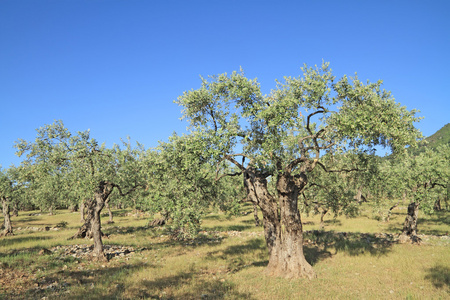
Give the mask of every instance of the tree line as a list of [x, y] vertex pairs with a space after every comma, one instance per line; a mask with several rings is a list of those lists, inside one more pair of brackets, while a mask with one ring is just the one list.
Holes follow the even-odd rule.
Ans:
[[[13, 234], [9, 209], [31, 205], [48, 209], [57, 206], [81, 206], [84, 213], [83, 224], [73, 238], [93, 237], [94, 255], [104, 260], [101, 226], [101, 211], [113, 201], [161, 215], [160, 223], [167, 223], [175, 238], [190, 238], [198, 232], [203, 216], [213, 207], [232, 213], [238, 212], [242, 202], [251, 202], [261, 213], [269, 259], [266, 274], [291, 278], [317, 276], [303, 255], [303, 232], [300, 210], [314, 210], [324, 215], [329, 211], [338, 214], [356, 215], [362, 202], [405, 197], [411, 199], [403, 230], [404, 237], [414, 239], [417, 233], [417, 219], [419, 206], [429, 213], [436, 208], [436, 200], [448, 199], [449, 163], [450, 150], [448, 144], [413, 156], [406, 148], [416, 146], [422, 135], [412, 124], [419, 121], [416, 110], [408, 110], [395, 101], [390, 92], [382, 89], [382, 81], [362, 83], [356, 76], [336, 79], [327, 62], [313, 68], [305, 65], [299, 78], [285, 77], [268, 95], [264, 95], [257, 80], [246, 78], [242, 71], [202, 78], [200, 88], [184, 92], [175, 102], [181, 106], [183, 116], [190, 124], [189, 133], [181, 136], [175, 134], [155, 148], [147, 149], [137, 143], [134, 147], [128, 139], [109, 149], [92, 138], [89, 131], [70, 133], [60, 120], [40, 128], [34, 141], [18, 140], [15, 145], [18, 155], [25, 158], [19, 166], [0, 171], [0, 191], [4, 218], [3, 235]], [[375, 155], [376, 147], [390, 148], [391, 155], [385, 159]]]

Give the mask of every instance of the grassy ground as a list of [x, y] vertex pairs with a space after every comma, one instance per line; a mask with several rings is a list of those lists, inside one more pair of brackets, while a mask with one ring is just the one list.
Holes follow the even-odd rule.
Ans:
[[[88, 240], [67, 240], [80, 226], [79, 214], [66, 211], [57, 211], [56, 215], [29, 216], [30, 211], [12, 219], [15, 230], [15, 236], [0, 238], [0, 299], [127, 299], [373, 299], [448, 299], [450, 295], [450, 213], [442, 213], [429, 217], [420, 214], [419, 233], [440, 236], [429, 238], [421, 245], [387, 243], [377, 238], [376, 232], [397, 233], [402, 226], [406, 209], [394, 210], [390, 223], [379, 222], [365, 214], [352, 220], [344, 217], [326, 219], [324, 232], [307, 234], [304, 248], [307, 260], [312, 264], [318, 276], [315, 280], [302, 279], [288, 280], [264, 276], [264, 270], [267, 262], [267, 253], [261, 227], [255, 227], [251, 214], [235, 218], [229, 218], [222, 214], [210, 214], [204, 221], [205, 232], [194, 242], [174, 242], [167, 237], [163, 229], [146, 229], [147, 218], [129, 215], [127, 210], [115, 211], [115, 223], [102, 225], [109, 237], [103, 243], [131, 246], [137, 249], [136, 253], [104, 263], [53, 254], [39, 254], [41, 250], [60, 245], [79, 244], [91, 244]], [[303, 216], [306, 231], [319, 230], [319, 217]], [[53, 227], [65, 222], [67, 226], [57, 231], [33, 231], [29, 228]]]

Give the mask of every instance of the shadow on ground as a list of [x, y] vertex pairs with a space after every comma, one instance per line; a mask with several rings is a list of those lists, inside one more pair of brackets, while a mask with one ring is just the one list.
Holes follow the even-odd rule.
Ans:
[[[144, 263], [124, 264], [110, 266], [106, 265], [97, 264], [96, 268], [78, 270], [80, 264], [72, 264], [69, 269], [60, 268], [51, 274], [34, 279], [30, 279], [20, 290], [14, 289], [0, 289], [0, 299], [130, 299], [221, 299], [225, 298], [236, 299], [255, 299], [249, 294], [236, 291], [233, 284], [224, 280], [216, 280], [198, 270], [192, 268], [174, 275], [157, 278], [152, 280], [146, 279], [138, 279], [127, 287], [127, 279], [137, 272], [153, 272], [150, 270], [162, 267]], [[16, 272], [13, 268], [9, 272]]]
[[335, 255], [339, 252], [344, 252], [349, 255], [354, 256], [362, 255], [367, 253], [371, 255], [378, 256], [385, 255], [390, 252], [393, 244], [396, 243], [393, 236], [388, 234], [380, 235], [364, 233], [337, 232], [329, 231], [312, 231], [308, 232], [305, 232], [304, 239], [306, 246], [310, 248], [312, 244], [322, 250], [320, 252], [326, 253], [332, 247], [335, 251]]
[[425, 279], [430, 280], [435, 287], [438, 288], [446, 288], [450, 291], [450, 268], [445, 266], [441, 266], [439, 265], [434, 267], [427, 270], [427, 274], [428, 273], [425, 277]]
[[[43, 236], [30, 236], [26, 237], [16, 236], [9, 236], [7, 237], [2, 237], [0, 240], [0, 247], [12, 246], [12, 245], [29, 242], [53, 239], [53, 237]], [[1, 252], [0, 255], [4, 255]]]

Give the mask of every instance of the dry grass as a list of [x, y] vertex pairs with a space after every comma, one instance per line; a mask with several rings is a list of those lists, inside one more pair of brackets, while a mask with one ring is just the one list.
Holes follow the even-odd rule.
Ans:
[[[80, 223], [78, 214], [58, 210], [56, 215], [29, 216], [24, 213], [12, 220], [15, 228], [55, 226], [63, 221], [67, 223], [67, 227], [57, 231], [45, 231], [15, 230], [15, 236], [0, 238], [0, 299], [40, 299], [44, 297], [51, 299], [386, 299], [448, 299], [450, 295], [450, 243], [448, 238], [435, 238], [423, 245], [396, 244], [384, 243], [376, 239], [374, 232], [396, 233], [401, 227], [405, 210], [399, 209], [393, 215], [389, 224], [376, 221], [366, 215], [354, 219], [338, 218], [328, 218], [324, 233], [306, 235], [305, 253], [307, 260], [311, 262], [319, 277], [314, 280], [301, 279], [289, 280], [264, 276], [264, 269], [267, 262], [267, 255], [261, 227], [257, 228], [253, 225], [252, 214], [235, 218], [229, 218], [219, 213], [209, 215], [202, 224], [207, 232], [194, 242], [176, 242], [169, 239], [163, 229], [145, 229], [147, 219], [125, 215], [127, 211], [116, 211], [115, 223], [102, 226], [105, 232], [110, 235], [104, 244], [119, 244], [133, 246], [139, 250], [135, 254], [105, 263], [70, 257], [63, 258], [55, 255], [39, 255], [39, 250], [59, 245], [93, 243], [85, 240], [67, 240], [77, 229]], [[419, 226], [422, 233], [444, 235], [450, 230], [449, 213], [442, 213], [431, 217], [422, 216]], [[315, 216], [303, 217], [306, 231], [319, 229], [319, 218]], [[346, 239], [336, 232], [347, 232]], [[363, 236], [354, 232], [368, 233]]]

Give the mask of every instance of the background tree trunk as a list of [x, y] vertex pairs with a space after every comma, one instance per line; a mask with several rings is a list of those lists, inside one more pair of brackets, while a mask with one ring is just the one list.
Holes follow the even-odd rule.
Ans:
[[400, 241], [403, 242], [410, 240], [413, 242], [420, 242], [420, 239], [416, 236], [417, 234], [417, 226], [418, 214], [419, 202], [413, 202], [409, 204], [408, 209], [407, 216], [406, 216], [402, 232], [400, 236]]
[[328, 209], [322, 208], [322, 210], [320, 220], [320, 228], [323, 229], [324, 229], [325, 225], [324, 224], [324, 217], [328, 211]]
[[393, 209], [397, 207], [399, 203], [398, 201], [396, 204], [395, 204], [389, 209], [388, 214], [386, 218], [386, 222], [390, 222], [390, 219]]
[[17, 201], [15, 201], [13, 205], [13, 207], [12, 216], [17, 217], [19, 215], [18, 212], [19, 210]]
[[82, 224], [85, 220], [85, 200], [82, 200], [80, 204], [80, 222], [82, 222]]
[[114, 223], [113, 219], [113, 215], [109, 204], [109, 200], [108, 199], [105, 203], [105, 205], [108, 211], [109, 219], [107, 223]]
[[71, 204], [69, 207], [69, 211], [72, 212], [76, 212], [78, 209], [78, 205], [76, 204]]
[[441, 199], [442, 198], [438, 197], [434, 204], [434, 210], [437, 211], [441, 211], [442, 209], [441, 203]]
[[[69, 239], [82, 238], [92, 238], [92, 221], [94, 218], [95, 200], [93, 199], [87, 199], [82, 202], [80, 212], [81, 210], [82, 222], [85, 222], [84, 223], [79, 229], [77, 233]], [[85, 208], [86, 209], [86, 213], [84, 213]]]
[[258, 215], [258, 207], [255, 202], [254, 204], [253, 202], [253, 211], [255, 223], [255, 226], [258, 227], [260, 226], [260, 221]]
[[102, 190], [95, 193], [95, 198], [94, 215], [91, 226], [93, 236], [94, 244], [94, 256], [101, 260], [106, 260], [106, 257], [103, 251], [102, 235], [101, 228], [101, 218], [100, 214], [105, 204], [104, 196]]
[[6, 197], [2, 197], [2, 210], [4, 218], [4, 229], [1, 235], [4, 236], [13, 235], [13, 231], [11, 223], [10, 214], [9, 202], [7, 198]]

